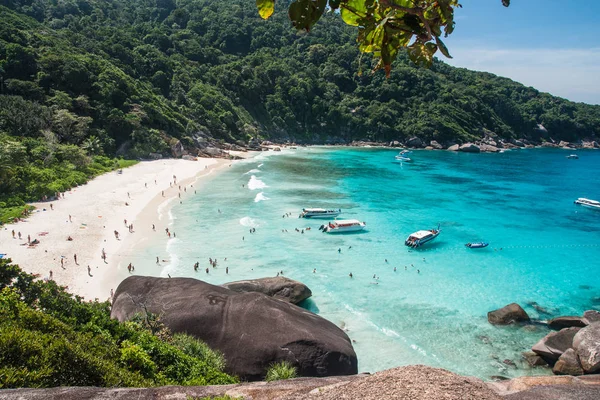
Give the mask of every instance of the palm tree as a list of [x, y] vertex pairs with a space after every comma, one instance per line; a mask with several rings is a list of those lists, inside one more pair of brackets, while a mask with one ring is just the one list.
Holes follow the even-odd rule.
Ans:
[[96, 136], [92, 135], [84, 140], [81, 146], [89, 155], [94, 155], [98, 154], [101, 150], [101, 146], [100, 141]]

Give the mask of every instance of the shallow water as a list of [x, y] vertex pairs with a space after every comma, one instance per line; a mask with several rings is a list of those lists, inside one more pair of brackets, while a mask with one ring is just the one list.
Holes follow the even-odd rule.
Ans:
[[[272, 276], [278, 272], [309, 285], [314, 296], [303, 305], [347, 330], [357, 352], [360, 371], [375, 371], [406, 364], [427, 364], [486, 379], [493, 375], [513, 376], [548, 373], [527, 368], [519, 355], [547, 333], [545, 327], [493, 327], [487, 323], [486, 312], [515, 301], [523, 305], [532, 317], [546, 319], [559, 315], [575, 315], [600, 306], [600, 212], [573, 205], [577, 197], [600, 199], [600, 151], [580, 151], [580, 160], [568, 160], [563, 150], [522, 150], [496, 154], [468, 154], [438, 151], [415, 151], [410, 155], [414, 162], [399, 164], [392, 161], [397, 151], [378, 149], [302, 148], [277, 154], [269, 153], [236, 164], [202, 184], [195, 196], [188, 193], [181, 206], [177, 203], [161, 223], [168, 222], [178, 238], [145, 250], [139, 255], [148, 261], [137, 270], [146, 274], [196, 277], [217, 284], [234, 280]], [[323, 221], [296, 218], [303, 207], [342, 208], [341, 218], [355, 218], [367, 222], [367, 231], [358, 234], [328, 235], [317, 230]], [[436, 240], [418, 251], [403, 246], [404, 239], [415, 230], [436, 228], [439, 222], [442, 232]], [[490, 241], [486, 249], [466, 249], [465, 242]], [[153, 262], [158, 254], [170, 261], [158, 269]], [[210, 268], [208, 257], [219, 260], [218, 268]], [[506, 359], [515, 361], [517, 369], [502, 362]], [[195, 262], [200, 261], [199, 272], [192, 270]], [[539, 303], [538, 311], [526, 304]], [[294, 230], [310, 228], [301, 233]]]

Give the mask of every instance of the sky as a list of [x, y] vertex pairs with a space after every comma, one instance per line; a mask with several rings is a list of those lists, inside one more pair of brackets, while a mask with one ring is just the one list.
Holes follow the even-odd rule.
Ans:
[[600, 10], [600, 0], [512, 0], [509, 8], [502, 7], [501, 0], [461, 0], [462, 8], [455, 11], [456, 30], [447, 38], [443, 39], [454, 59], [447, 59], [440, 54], [440, 59], [454, 66], [488, 72], [507, 77], [542, 91], [577, 102], [600, 104], [600, 39], [597, 27]]

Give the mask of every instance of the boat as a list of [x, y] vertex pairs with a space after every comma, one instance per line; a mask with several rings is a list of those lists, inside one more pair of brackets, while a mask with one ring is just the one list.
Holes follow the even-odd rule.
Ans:
[[585, 198], [579, 198], [573, 203], [581, 205], [585, 207], [596, 209], [600, 210], [600, 201], [593, 200]]
[[319, 228], [321, 230], [325, 233], [341, 233], [361, 231], [365, 228], [366, 224], [367, 223], [356, 220], [335, 220]]
[[341, 209], [336, 210], [330, 209], [329, 210], [321, 208], [304, 208], [298, 218], [332, 218], [336, 217], [341, 214]]
[[439, 235], [441, 231], [438, 224], [438, 229], [425, 230], [421, 230], [413, 233], [405, 240], [405, 245], [411, 247], [419, 247], [430, 241], [434, 239]]
[[409, 150], [405, 150], [403, 151], [402, 151], [397, 155], [395, 157], [396, 160], [405, 162], [409, 162], [411, 161], [410, 157], [405, 156], [411, 152]]
[[579, 158], [578, 155], [574, 154], [571, 154], [565, 157], [568, 159], [577, 159]]
[[490, 243], [481, 242], [478, 242], [474, 243], [469, 243], [465, 244], [466, 247], [471, 248], [484, 248], [488, 246], [489, 244]]

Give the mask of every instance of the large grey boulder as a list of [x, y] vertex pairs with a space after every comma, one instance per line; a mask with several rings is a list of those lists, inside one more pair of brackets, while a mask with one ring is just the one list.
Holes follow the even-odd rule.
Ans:
[[530, 320], [529, 316], [521, 306], [516, 303], [512, 303], [504, 307], [493, 311], [488, 312], [488, 320], [491, 324], [498, 325], [505, 325], [510, 324], [516, 322], [525, 322]]
[[420, 138], [416, 137], [412, 137], [406, 141], [406, 145], [407, 147], [420, 148], [424, 147], [424, 143], [423, 142]]
[[472, 153], [478, 153], [481, 151], [480, 147], [475, 144], [471, 143], [467, 143], [460, 146], [459, 151], [463, 152]]
[[456, 144], [454, 144], [450, 146], [446, 149], [449, 151], [458, 151], [460, 147], [460, 145]]
[[281, 277], [260, 278], [260, 279], [237, 281], [223, 284], [222, 287], [238, 292], [256, 292], [264, 294], [274, 298], [296, 304], [310, 297], [312, 293], [308, 287], [300, 282], [285, 277]]
[[553, 365], [565, 351], [573, 347], [573, 339], [576, 334], [582, 328], [575, 327], [563, 329], [557, 332], [551, 332], [532, 347], [532, 351], [534, 352], [544, 359], [548, 364]]
[[584, 319], [580, 317], [574, 316], [563, 316], [552, 319], [548, 321], [548, 327], [554, 330], [560, 330], [565, 328], [574, 327], [584, 327], [588, 325], [588, 323], [584, 321]]
[[582, 329], [575, 335], [573, 342], [573, 346], [578, 356], [584, 371], [588, 374], [600, 371], [600, 322], [596, 322]]
[[430, 143], [430, 146], [435, 149], [439, 150], [443, 149], [443, 146], [438, 142], [434, 140], [433, 139]]
[[589, 311], [585, 311], [583, 317], [583, 321], [588, 325], [589, 325], [596, 322], [600, 322], [600, 312], [593, 310], [587, 310]]
[[357, 358], [349, 338], [341, 329], [325, 319], [292, 304], [277, 300], [260, 293], [240, 293], [191, 278], [161, 278], [134, 276], [126, 279], [119, 285], [113, 299], [111, 317], [124, 321], [145, 310], [160, 315], [164, 324], [174, 332], [187, 333], [204, 341], [211, 347], [222, 352], [227, 362], [226, 371], [247, 380], [255, 380], [263, 377], [271, 363], [285, 360], [295, 366], [300, 376], [322, 376], [349, 375], [357, 373]]
[[574, 376], [583, 375], [584, 371], [581, 365], [576, 353], [574, 349], [569, 348], [561, 355], [556, 363], [553, 368], [553, 373], [557, 375], [570, 375]]

